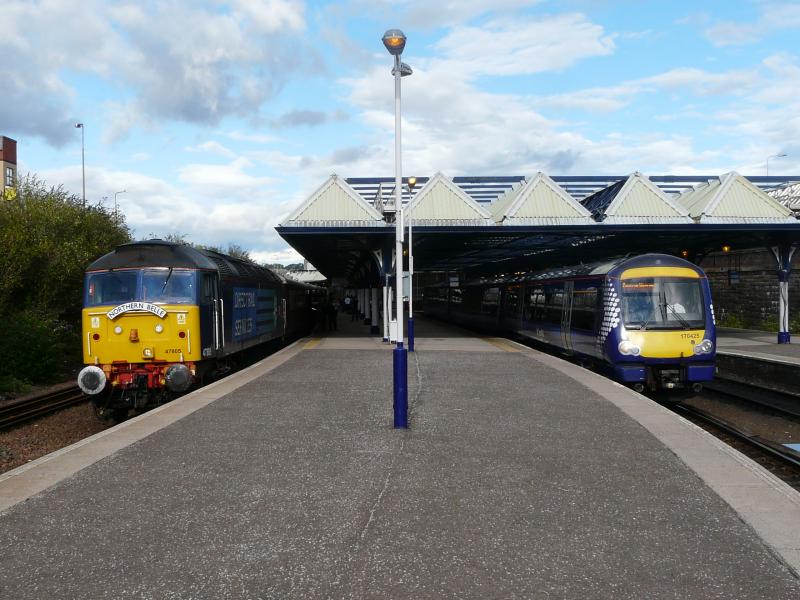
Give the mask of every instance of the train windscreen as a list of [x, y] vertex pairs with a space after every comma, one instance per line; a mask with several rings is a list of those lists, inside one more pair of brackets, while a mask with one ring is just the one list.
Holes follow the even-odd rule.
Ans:
[[625, 279], [621, 281], [621, 305], [623, 322], [626, 328], [646, 330], [702, 329], [705, 325], [704, 303], [700, 280], [685, 278], [652, 277]]

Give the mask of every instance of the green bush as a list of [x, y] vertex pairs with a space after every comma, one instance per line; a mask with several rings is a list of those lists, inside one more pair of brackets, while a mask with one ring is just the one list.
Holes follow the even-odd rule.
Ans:
[[739, 314], [731, 312], [724, 312], [721, 316], [717, 324], [717, 325], [721, 327], [738, 328], [744, 328], [744, 322], [743, 318]]
[[83, 275], [87, 265], [120, 244], [130, 241], [130, 233], [122, 218], [99, 206], [84, 206], [81, 200], [60, 187], [48, 187], [34, 176], [20, 178], [17, 189], [9, 189], [0, 196], [0, 391], [24, 391], [29, 384], [48, 383], [67, 379], [71, 366], [81, 363], [80, 313], [82, 302]]

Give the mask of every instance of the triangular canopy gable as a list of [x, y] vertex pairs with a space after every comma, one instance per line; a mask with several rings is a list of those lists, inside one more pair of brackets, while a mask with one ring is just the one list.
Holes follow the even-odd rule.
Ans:
[[373, 207], [344, 180], [334, 174], [285, 220], [282, 226], [327, 226], [331, 225], [364, 226], [386, 226], [382, 215]]
[[646, 177], [637, 172], [628, 177], [625, 183], [605, 210], [605, 216], [604, 223], [612, 224], [673, 223], [680, 223], [693, 222], [685, 208], [672, 200]]
[[417, 194], [405, 210], [406, 217], [412, 218], [415, 223], [437, 225], [492, 225], [489, 212], [482, 207], [462, 189], [441, 173], [436, 173]]
[[591, 213], [548, 176], [540, 172], [530, 180], [516, 196], [502, 215], [495, 214], [495, 220], [506, 225], [572, 225], [595, 224]]
[[489, 208], [489, 211], [493, 220], [497, 222], [501, 221], [506, 211], [506, 210], [524, 188], [528, 180], [523, 179], [515, 184], [493, 202]]
[[735, 172], [731, 172], [722, 176], [713, 194], [710, 194], [704, 206], [696, 206], [690, 213], [702, 223], [748, 222], [795, 222], [791, 210], [784, 206], [754, 185], [743, 176]]

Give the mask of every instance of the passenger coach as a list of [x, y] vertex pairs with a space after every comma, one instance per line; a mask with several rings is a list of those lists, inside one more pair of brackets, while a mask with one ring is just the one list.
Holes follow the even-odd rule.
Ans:
[[458, 287], [438, 286], [426, 288], [424, 302], [426, 314], [489, 331], [514, 335], [539, 341], [570, 355], [591, 361], [606, 368], [614, 379], [632, 386], [636, 391], [681, 388], [701, 389], [702, 383], [713, 379], [716, 342], [713, 307], [708, 281], [703, 271], [692, 263], [669, 255], [647, 254], [641, 256], [507, 277], [498, 280], [474, 282]]

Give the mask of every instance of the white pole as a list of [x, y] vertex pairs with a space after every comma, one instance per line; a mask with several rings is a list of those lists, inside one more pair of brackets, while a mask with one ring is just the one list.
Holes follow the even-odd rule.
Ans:
[[[390, 310], [389, 299], [389, 287], [384, 281], [384, 285], [382, 289], [383, 297], [383, 337], [384, 341], [389, 341], [389, 314]], [[388, 274], [387, 277], [388, 280]]]
[[398, 348], [403, 348], [404, 335], [403, 328], [403, 299], [402, 288], [403, 258], [402, 245], [404, 232], [403, 223], [402, 196], [401, 134], [401, 67], [400, 56], [396, 54], [394, 71], [395, 81], [395, 200], [396, 219], [395, 278], [396, 309], [397, 329], [397, 338]]

